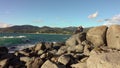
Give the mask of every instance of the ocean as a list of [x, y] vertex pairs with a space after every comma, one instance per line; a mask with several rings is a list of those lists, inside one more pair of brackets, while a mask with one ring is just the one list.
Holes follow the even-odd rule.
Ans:
[[56, 34], [35, 34], [21, 33], [0, 33], [0, 46], [5, 46], [9, 48], [11, 48], [11, 47], [15, 49], [16, 50], [12, 50], [14, 51], [17, 50], [32, 46], [34, 46], [36, 43], [41, 42], [65, 42], [71, 35]]
[[9, 47], [13, 47], [17, 50], [32, 46], [34, 46], [36, 43], [41, 42], [65, 42], [71, 35], [56, 34], [35, 34], [21, 33], [0, 33], [0, 46], [5, 46], [9, 48]]

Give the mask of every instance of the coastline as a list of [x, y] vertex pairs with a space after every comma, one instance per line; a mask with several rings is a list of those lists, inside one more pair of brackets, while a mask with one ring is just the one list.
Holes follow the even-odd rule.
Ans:
[[67, 34], [57, 33], [59, 34], [55, 33], [22, 33], [25, 34], [43, 34], [54, 35], [73, 35], [71, 34]]

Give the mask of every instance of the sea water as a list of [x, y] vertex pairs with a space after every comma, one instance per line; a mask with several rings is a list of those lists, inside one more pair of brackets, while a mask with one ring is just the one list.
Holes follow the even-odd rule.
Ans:
[[34, 46], [36, 43], [41, 42], [65, 42], [71, 35], [56, 34], [35, 34], [21, 33], [0, 33], [0, 46], [6, 46], [9, 50], [11, 52], [15, 52], [13, 51], [19, 50], [30, 47]]
[[56, 34], [35, 34], [21, 33], [0, 33], [0, 46], [14, 46], [20, 44], [33, 44], [39, 42], [63, 42], [70, 37], [70, 35]]

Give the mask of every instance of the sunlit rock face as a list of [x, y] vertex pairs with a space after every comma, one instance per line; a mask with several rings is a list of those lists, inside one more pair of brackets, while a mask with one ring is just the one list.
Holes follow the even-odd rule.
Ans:
[[107, 39], [107, 43], [108, 47], [118, 49], [120, 49], [120, 25], [113, 25], [109, 27], [107, 31], [106, 37]]
[[90, 28], [92, 29], [88, 30], [87, 34], [86, 39], [92, 43], [93, 43], [94, 46], [101, 46], [105, 44], [105, 40], [106, 36], [107, 26], [97, 26], [99, 27]]

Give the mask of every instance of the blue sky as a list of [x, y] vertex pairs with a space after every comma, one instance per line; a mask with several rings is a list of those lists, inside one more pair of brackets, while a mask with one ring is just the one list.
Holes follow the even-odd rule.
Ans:
[[120, 4], [120, 0], [0, 0], [0, 27], [5, 27], [13, 25], [28, 25], [43, 26], [59, 27], [76, 26], [83, 25], [81, 26], [87, 27], [104, 25], [116, 24], [120, 24], [120, 7], [119, 9]]

